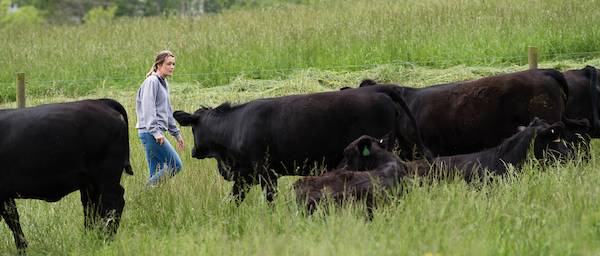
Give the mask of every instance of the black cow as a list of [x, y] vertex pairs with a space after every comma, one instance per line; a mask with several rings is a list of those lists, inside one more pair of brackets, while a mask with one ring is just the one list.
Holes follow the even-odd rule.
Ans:
[[87, 100], [68, 103], [43, 105], [22, 109], [7, 109], [0, 111], [0, 130], [4, 131], [0, 139], [0, 177], [0, 213], [13, 233], [17, 248], [22, 251], [28, 246], [21, 229], [15, 199], [37, 199], [53, 202], [76, 190], [80, 190], [85, 219], [85, 228], [93, 227], [98, 215], [102, 218], [110, 235], [117, 231], [124, 203], [124, 188], [119, 184], [123, 170], [133, 175], [129, 161], [129, 147], [127, 113], [121, 104], [108, 98], [100, 100]]
[[600, 83], [599, 78], [600, 72], [591, 66], [586, 66], [585, 68], [577, 70], [571, 70], [564, 72], [564, 76], [567, 82], [569, 90], [569, 95], [566, 112], [567, 117], [574, 119], [579, 119], [586, 118], [592, 127], [590, 134], [593, 138], [600, 138], [600, 102]]
[[585, 119], [590, 124], [589, 131], [585, 129], [577, 129], [572, 132], [575, 135], [573, 140], [588, 159], [589, 157], [589, 144], [591, 138], [600, 138], [600, 88], [600, 72], [591, 66], [586, 66], [585, 68], [577, 70], [570, 70], [563, 73], [568, 84], [569, 92], [569, 96], [567, 104], [566, 113], [567, 117], [573, 119]]
[[405, 132], [400, 129], [400, 117], [405, 115], [399, 108], [403, 108], [412, 124], [411, 129], [416, 129], [414, 119], [394, 86], [372, 86], [358, 89], [288, 96], [256, 100], [233, 107], [226, 103], [214, 109], [200, 108], [193, 115], [177, 110], [173, 116], [183, 126], [192, 126], [195, 145], [192, 151], [192, 156], [199, 159], [212, 157], [217, 159], [219, 171], [226, 180], [234, 181], [232, 193], [239, 201], [243, 200], [249, 185], [261, 184], [269, 201], [273, 201], [278, 175], [310, 175], [316, 166], [324, 165], [328, 169], [334, 168], [342, 158], [342, 151], [346, 145], [363, 134], [380, 137], [391, 132], [391, 144]]
[[[559, 71], [548, 69], [537, 69], [483, 78], [476, 80], [437, 85], [423, 88], [398, 87], [415, 118], [425, 146], [430, 149], [433, 154], [442, 156], [476, 152], [486, 148], [494, 147], [513, 134], [516, 128], [527, 124], [536, 116], [550, 123], [561, 121], [566, 123], [568, 129], [571, 125], [571, 120], [565, 117], [566, 105], [569, 94], [567, 83]], [[364, 80], [360, 86], [367, 87], [376, 84], [373, 80]], [[410, 144], [410, 138], [404, 144]], [[401, 122], [405, 130], [405, 122]], [[414, 139], [413, 134], [408, 135]]]
[[326, 173], [317, 177], [305, 177], [294, 184], [297, 199], [300, 204], [305, 206], [310, 214], [314, 211], [316, 204], [328, 196], [338, 204], [347, 199], [365, 199], [370, 217], [376, 193], [396, 187], [403, 179], [418, 176], [437, 178], [459, 176], [470, 182], [475, 178], [482, 178], [488, 172], [495, 175], [503, 175], [507, 173], [507, 166], [512, 165], [518, 170], [525, 162], [531, 145], [533, 145], [533, 152], [536, 159], [559, 159], [570, 154], [570, 150], [562, 140], [564, 126], [561, 121], [551, 125], [535, 117], [528, 127], [521, 127], [519, 132], [504, 140], [500, 145], [480, 152], [467, 154], [441, 157], [434, 158], [432, 162], [421, 160], [406, 162], [401, 161], [397, 156], [386, 149], [387, 144], [370, 136], [363, 136], [350, 144], [344, 151], [343, 166], [339, 170]]

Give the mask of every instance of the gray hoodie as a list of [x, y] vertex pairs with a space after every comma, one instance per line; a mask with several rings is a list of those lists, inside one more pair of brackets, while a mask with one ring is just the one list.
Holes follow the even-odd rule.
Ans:
[[139, 133], [148, 132], [152, 134], [155, 138], [167, 131], [173, 136], [177, 138], [180, 136], [180, 130], [177, 128], [175, 120], [172, 114], [173, 112], [170, 103], [168, 85], [165, 79], [160, 79], [165, 82], [162, 84], [157, 74], [153, 74], [148, 76], [139, 88], [136, 98], [136, 108], [137, 122], [135, 127], [137, 128]]

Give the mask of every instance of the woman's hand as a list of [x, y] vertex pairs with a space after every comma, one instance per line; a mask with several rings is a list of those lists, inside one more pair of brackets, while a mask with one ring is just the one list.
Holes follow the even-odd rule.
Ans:
[[176, 138], [177, 142], [178, 149], [179, 148], [182, 152], [185, 148], [185, 144], [182, 136], [180, 136]]
[[163, 145], [165, 138], [164, 136], [160, 135], [159, 135], [155, 137], [156, 142], [160, 145]]

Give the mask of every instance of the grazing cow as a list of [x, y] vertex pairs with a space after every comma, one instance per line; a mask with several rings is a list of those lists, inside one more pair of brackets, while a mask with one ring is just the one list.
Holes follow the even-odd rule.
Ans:
[[507, 173], [507, 166], [512, 165], [518, 169], [525, 163], [531, 145], [533, 145], [533, 153], [536, 159], [546, 159], [550, 154], [552, 158], [561, 158], [570, 153], [562, 139], [564, 127], [561, 121], [551, 125], [535, 117], [528, 127], [520, 127], [520, 131], [509, 138], [505, 139], [500, 145], [480, 152], [474, 153], [434, 158], [432, 162], [421, 160], [406, 162], [401, 161], [398, 157], [386, 149], [386, 143], [369, 136], [363, 136], [350, 144], [344, 151], [344, 159], [342, 168], [336, 171], [332, 171], [317, 177], [306, 177], [297, 181], [294, 185], [297, 200], [301, 205], [305, 205], [309, 213], [314, 212], [316, 204], [329, 196], [338, 204], [349, 198], [365, 200], [370, 217], [376, 193], [392, 188], [399, 184], [404, 178], [414, 176], [433, 176], [437, 174], [446, 177], [461, 176], [467, 181], [483, 177], [488, 172], [495, 175], [503, 175]]
[[68, 103], [43, 105], [22, 109], [6, 109], [0, 111], [0, 128], [3, 132], [0, 142], [0, 162], [4, 163], [0, 171], [0, 217], [4, 218], [13, 235], [17, 248], [23, 252], [28, 245], [21, 229], [15, 199], [36, 199], [54, 202], [76, 190], [80, 190], [86, 228], [92, 228], [98, 215], [102, 218], [109, 234], [114, 234], [117, 230], [124, 205], [124, 188], [119, 184], [123, 170], [133, 175], [129, 161], [129, 147], [127, 113], [121, 104], [108, 98], [100, 100], [87, 100]]
[[[566, 80], [559, 71], [548, 69], [538, 69], [500, 75], [473, 80], [439, 85], [423, 88], [398, 87], [403, 97], [415, 118], [425, 146], [435, 155], [443, 156], [475, 152], [498, 145], [506, 138], [512, 135], [516, 128], [527, 124], [536, 116], [550, 123], [563, 121], [569, 129], [572, 122], [565, 117], [566, 102], [569, 94]], [[373, 80], [365, 80], [360, 84], [367, 87], [376, 84]], [[400, 145], [411, 145], [409, 139]], [[413, 133], [408, 136], [414, 138]], [[400, 122], [404, 126], [406, 122]]]
[[[245, 192], [250, 185], [261, 184], [269, 201], [273, 200], [279, 175], [310, 175], [316, 166], [322, 165], [331, 170], [342, 158], [342, 151], [347, 144], [364, 134], [380, 137], [391, 132], [391, 144], [405, 131], [399, 129], [401, 116], [407, 115], [412, 124], [411, 129], [417, 129], [413, 118], [394, 86], [372, 86], [357, 89], [260, 99], [236, 106], [223, 104], [214, 109], [200, 108], [192, 114], [177, 110], [173, 115], [181, 126], [192, 126], [195, 144], [191, 155], [197, 159], [216, 158], [221, 175], [227, 180], [234, 181], [232, 193], [239, 202], [244, 199]], [[401, 112], [401, 107], [406, 113]]]

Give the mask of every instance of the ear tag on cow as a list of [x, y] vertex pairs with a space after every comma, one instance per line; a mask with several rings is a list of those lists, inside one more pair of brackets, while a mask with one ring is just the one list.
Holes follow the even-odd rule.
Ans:
[[362, 154], [365, 158], [366, 157], [370, 155], [370, 153], [369, 149], [365, 146], [362, 152]]

